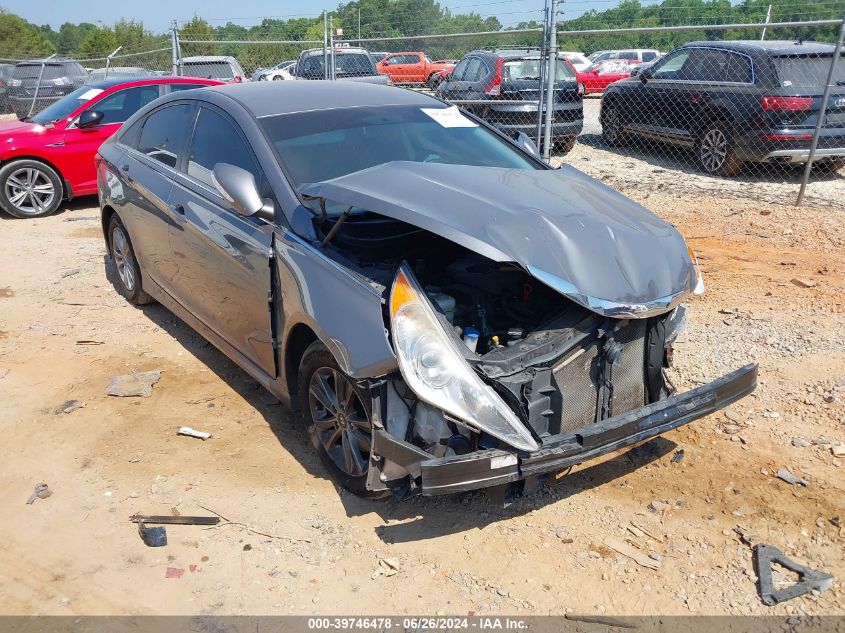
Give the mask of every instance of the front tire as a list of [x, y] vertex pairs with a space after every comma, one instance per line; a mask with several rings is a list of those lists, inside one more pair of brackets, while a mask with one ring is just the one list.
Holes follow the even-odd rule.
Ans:
[[109, 248], [111, 258], [117, 270], [117, 278], [115, 285], [119, 292], [133, 305], [144, 305], [152, 302], [153, 298], [141, 289], [141, 271], [127, 231], [117, 215], [113, 215], [110, 220], [108, 228]]
[[741, 162], [736, 156], [733, 137], [729, 124], [723, 121], [716, 121], [706, 126], [699, 136], [696, 146], [696, 155], [698, 164], [701, 170], [710, 175], [718, 175], [724, 177], [730, 177], [738, 173], [741, 167]]
[[379, 498], [387, 495], [386, 491], [370, 491], [365, 488], [370, 465], [371, 428], [371, 414], [369, 398], [351, 379], [342, 372], [332, 354], [320, 341], [311, 344], [304, 353], [299, 370], [299, 391], [303, 419], [307, 427], [310, 439], [321, 460], [335, 482], [356, 495], [366, 498]]
[[33, 160], [14, 160], [0, 168], [0, 205], [8, 214], [21, 219], [46, 217], [55, 212], [62, 202], [63, 190], [61, 179], [55, 170], [44, 163]]

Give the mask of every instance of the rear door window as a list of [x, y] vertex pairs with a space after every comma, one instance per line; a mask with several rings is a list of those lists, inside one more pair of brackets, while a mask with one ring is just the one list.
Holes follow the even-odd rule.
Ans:
[[187, 135], [190, 129], [195, 108], [191, 104], [183, 103], [165, 107], [155, 111], [147, 117], [140, 134], [137, 149], [151, 158], [176, 169], [180, 155], [184, 148]]
[[465, 73], [468, 67], [470, 59], [465, 58], [458, 62], [451, 74], [450, 79], [453, 81], [462, 81]]
[[159, 97], [159, 85], [148, 85], [122, 90], [106, 97], [94, 105], [92, 109], [102, 112], [104, 116], [100, 124], [123, 123], [141, 108]]
[[727, 76], [728, 56], [726, 52], [714, 49], [694, 49], [688, 60], [684, 65], [681, 78], [688, 81], [713, 82], [723, 82]]
[[212, 109], [201, 107], [188, 156], [187, 167], [188, 175], [214, 189], [212, 174], [215, 165], [219, 163], [227, 163], [241, 168], [253, 174], [257, 186], [261, 185], [262, 173], [251, 150], [234, 126], [227, 118]]
[[487, 69], [486, 66], [480, 58], [474, 57], [469, 60], [468, 66], [463, 77], [463, 81], [474, 82], [482, 81], [487, 73]]
[[752, 83], [753, 79], [752, 64], [750, 58], [736, 53], [729, 53], [726, 72], [724, 80], [728, 82], [741, 83]]

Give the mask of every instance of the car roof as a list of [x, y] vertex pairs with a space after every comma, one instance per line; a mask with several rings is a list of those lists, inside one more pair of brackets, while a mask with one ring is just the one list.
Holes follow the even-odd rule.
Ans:
[[118, 86], [126, 85], [139, 86], [146, 85], [187, 83], [191, 84], [202, 83], [212, 86], [220, 85], [221, 82], [202, 78], [166, 76], [159, 76], [153, 77], [147, 76], [137, 77], [138, 78], [124, 77], [104, 80], [89, 83], [85, 87], [106, 90]]
[[300, 80], [280, 82], [253, 82], [215, 86], [204, 90], [218, 92], [239, 102], [257, 117], [261, 117], [310, 111], [373, 106], [406, 105], [425, 107], [444, 107], [443, 102], [418, 92], [390, 86], [349, 81]]
[[800, 55], [826, 53], [832, 53], [834, 49], [834, 44], [815, 42], [807, 42], [791, 40], [771, 40], [767, 41], [747, 40], [736, 40], [734, 41], [700, 41], [687, 43], [682, 47], [711, 47], [744, 52], [759, 52], [777, 55]]

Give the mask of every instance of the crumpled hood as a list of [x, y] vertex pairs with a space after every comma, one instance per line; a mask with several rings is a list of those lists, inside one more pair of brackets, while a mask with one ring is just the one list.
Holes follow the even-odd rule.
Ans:
[[364, 209], [412, 224], [447, 238], [495, 261], [518, 263], [539, 280], [595, 312], [616, 317], [643, 317], [666, 312], [696, 287], [696, 273], [683, 238], [672, 225], [602, 183], [567, 165], [559, 170], [532, 170], [394, 161], [327, 181], [305, 185], [300, 193]]

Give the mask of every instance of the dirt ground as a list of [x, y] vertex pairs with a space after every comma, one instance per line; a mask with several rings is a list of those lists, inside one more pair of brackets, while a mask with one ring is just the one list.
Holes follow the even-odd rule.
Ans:
[[[0, 219], [0, 433], [4, 453], [0, 466], [0, 613], [7, 614], [407, 614], [564, 614], [845, 614], [845, 472], [832, 447], [845, 440], [845, 288], [845, 172], [812, 186], [808, 206], [795, 209], [776, 183], [749, 176], [709, 187], [693, 170], [634, 150], [621, 159], [590, 138], [565, 159], [640, 201], [676, 225], [700, 255], [708, 293], [691, 301], [690, 327], [676, 349], [673, 379], [683, 391], [748, 362], [760, 363], [760, 386], [753, 396], [651, 443], [580, 467], [559, 482], [502, 510], [490, 505], [483, 494], [369, 503], [340, 491], [326, 478], [299, 424], [250, 378], [160, 306], [133, 308], [119, 297], [104, 273], [106, 259], [95, 198], [79, 199], [53, 217], [32, 221]], [[752, 541], [773, 544], [797, 561], [837, 577], [832, 589], [768, 608], [759, 601], [750, 549], [734, 529]], [[209, 514], [205, 507], [231, 520], [217, 527], [170, 526], [166, 548], [146, 548], [128, 517], [133, 514]], [[117, 398], [104, 395], [110, 376], [157, 369], [163, 373], [150, 398]], [[660, 563], [658, 570], [640, 566], [603, 543], [609, 537], [627, 540]], [[175, 435], [181, 424], [214, 433], [206, 442]], [[25, 505], [37, 483], [48, 482], [53, 496]], [[790, 485], [774, 475], [785, 467], [807, 483]]]

